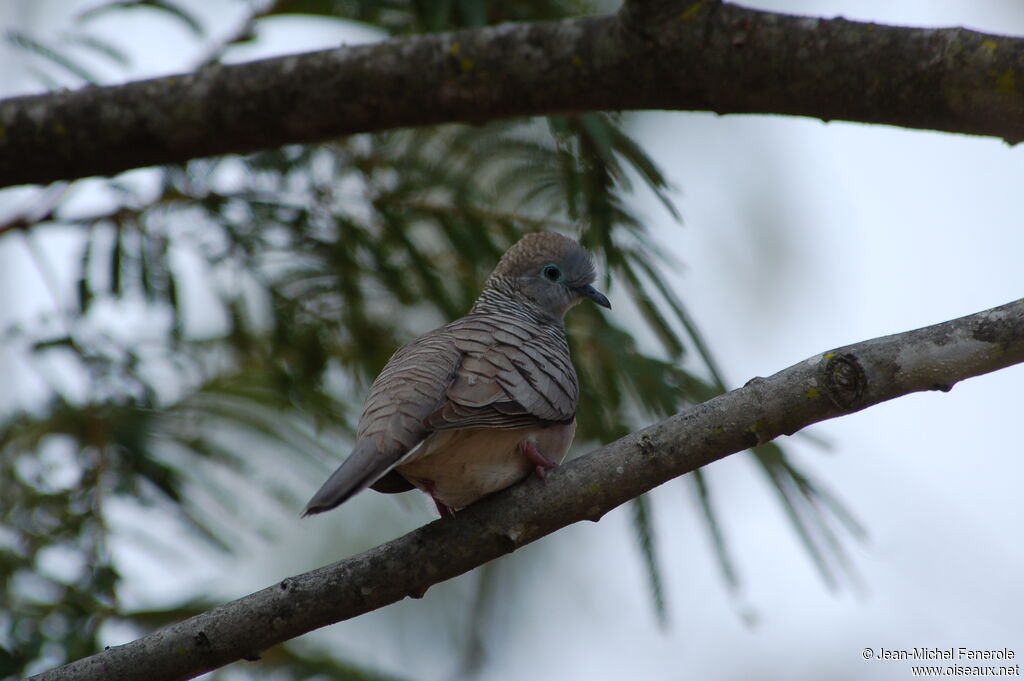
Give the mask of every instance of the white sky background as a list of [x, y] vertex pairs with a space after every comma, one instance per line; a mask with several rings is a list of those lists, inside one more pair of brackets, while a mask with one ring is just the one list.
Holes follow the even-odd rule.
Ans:
[[[575, 525], [501, 562], [502, 591], [517, 602], [489, 617], [491, 647], [483, 678], [504, 681], [523, 679], [850, 679], [883, 680], [911, 678], [909, 662], [863, 661], [862, 648], [958, 647], [1024, 650], [1024, 551], [1019, 524], [1024, 512], [1019, 418], [1024, 367], [966, 381], [947, 394], [929, 393], [900, 399], [814, 428], [834, 445], [827, 453], [798, 437], [781, 442], [850, 506], [871, 535], [866, 544], [849, 543], [862, 588], [831, 593], [824, 586], [767, 484], [741, 455], [710, 466], [710, 480], [744, 583], [740, 601], [728, 596], [689, 487], [674, 481], [653, 493], [672, 626], [658, 630], [626, 512], [613, 512], [597, 525]], [[686, 264], [677, 284], [733, 385], [775, 372], [819, 351], [968, 314], [1024, 296], [1024, 232], [1020, 213], [1024, 151], [990, 139], [792, 118], [646, 112], [635, 117], [634, 132], [673, 182], [685, 226], [679, 228], [646, 194], [637, 198], [659, 240]], [[340, 558], [374, 540], [359, 533], [358, 514], [387, 515], [396, 528], [420, 525], [428, 516], [380, 495], [363, 495], [325, 522], [282, 520], [288, 536], [269, 546], [253, 540], [241, 557], [198, 554], [185, 567], [155, 565], [124, 545], [125, 573], [134, 580], [126, 598], [166, 600], [198, 579], [224, 598], [238, 597], [288, 575]], [[433, 588], [425, 601], [409, 601], [328, 630], [339, 650], [385, 669], [427, 681], [449, 678], [456, 663], [450, 644], [463, 638], [460, 615], [440, 602], [471, 589], [473, 577]], [[809, 1], [746, 3], [767, 9], [923, 26], [961, 25], [1006, 34], [1024, 34], [1024, 5], [1013, 0], [963, 2]], [[172, 22], [140, 12], [117, 27], [117, 39], [136, 59], [132, 77], [185, 69], [203, 48]], [[240, 59], [335, 45], [346, 32], [331, 22], [281, 19], [266, 24], [257, 45], [235, 55]], [[16, 1], [0, 5], [0, 24], [23, 20], [45, 28], [65, 3]], [[0, 299], [7, 303], [13, 290], [32, 290], [32, 275], [10, 245], [1, 249]], [[221, 33], [229, 33], [238, 3], [223, 1], [191, 4]], [[6, 70], [0, 74], [3, 91], [24, 91], [31, 83]], [[0, 217], [21, 204], [23, 197], [0, 193]]]

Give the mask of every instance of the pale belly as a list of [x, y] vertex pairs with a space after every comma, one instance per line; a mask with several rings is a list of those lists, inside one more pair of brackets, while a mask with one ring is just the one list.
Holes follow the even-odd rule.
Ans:
[[575, 422], [540, 429], [530, 428], [504, 430], [481, 428], [437, 432], [431, 435], [419, 445], [410, 458], [396, 469], [401, 475], [445, 505], [456, 509], [464, 507], [486, 495], [511, 486], [533, 472], [535, 466], [522, 451], [521, 445], [531, 439], [543, 455], [557, 463], [561, 463], [571, 443], [575, 430]]

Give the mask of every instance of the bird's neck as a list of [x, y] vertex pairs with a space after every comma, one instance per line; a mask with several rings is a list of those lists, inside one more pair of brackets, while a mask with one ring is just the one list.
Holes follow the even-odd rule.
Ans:
[[499, 281], [490, 281], [485, 287], [471, 309], [470, 314], [509, 314], [542, 326], [551, 326], [561, 329], [565, 328], [561, 316], [554, 316], [548, 313], [531, 301], [525, 298], [506, 283]]

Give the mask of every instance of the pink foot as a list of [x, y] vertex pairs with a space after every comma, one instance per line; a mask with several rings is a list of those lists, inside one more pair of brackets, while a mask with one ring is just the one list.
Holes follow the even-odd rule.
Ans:
[[429, 480], [419, 480], [414, 484], [422, 491], [429, 495], [434, 503], [437, 510], [442, 518], [455, 515], [455, 508], [447, 506], [439, 500], [434, 494], [436, 487], [436, 482]]
[[442, 518], [455, 515], [455, 509], [444, 504], [435, 497], [431, 496], [437, 510]]
[[534, 464], [534, 470], [537, 476], [543, 479], [546, 477], [547, 471], [557, 467], [557, 463], [548, 458], [540, 452], [535, 443], [531, 440], [527, 440], [521, 447], [523, 452], [530, 462]]

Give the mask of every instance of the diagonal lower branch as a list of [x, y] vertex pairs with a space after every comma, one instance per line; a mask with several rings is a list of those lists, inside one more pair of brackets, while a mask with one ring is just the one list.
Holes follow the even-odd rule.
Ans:
[[352, 558], [288, 579], [260, 591], [125, 644], [34, 677], [38, 681], [166, 681], [190, 678], [240, 659], [255, 659], [262, 650], [310, 631], [391, 604], [408, 596], [420, 597], [430, 586], [461, 574], [577, 521], [600, 519], [606, 512], [662, 483], [724, 457], [823, 420], [847, 414], [917, 390], [948, 390], [958, 381], [1024, 362], [1024, 303], [1023, 299], [1000, 307], [922, 329], [871, 340], [819, 354], [767, 378], [758, 378], [741, 387], [598, 449], [554, 471], [544, 481], [532, 479], [485, 500], [451, 518], [441, 520]]
[[919, 29], [774, 14], [708, 0], [633, 0], [617, 15], [546, 23], [512, 24], [448, 33], [399, 38], [375, 44], [284, 57], [237, 65], [207, 67], [195, 73], [99, 88], [93, 87], [0, 101], [0, 186], [76, 178], [227, 153], [240, 153], [398, 127], [596, 110], [660, 109], [796, 115], [995, 136], [1017, 143], [1024, 135], [1024, 40], [959, 29]]

